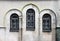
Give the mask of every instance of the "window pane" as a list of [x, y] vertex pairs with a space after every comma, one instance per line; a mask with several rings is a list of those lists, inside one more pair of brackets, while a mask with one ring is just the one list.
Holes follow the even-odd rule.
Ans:
[[19, 30], [19, 16], [18, 15], [14, 13], [14, 15], [13, 13], [10, 17], [10, 31], [13, 32], [18, 32]]
[[42, 20], [43, 18], [43, 31], [46, 32], [46, 31], [49, 32], [51, 31], [51, 16], [49, 14], [45, 14], [45, 16], [44, 14]]
[[35, 11], [32, 9], [28, 9], [26, 13], [26, 30], [34, 31], [35, 29]]

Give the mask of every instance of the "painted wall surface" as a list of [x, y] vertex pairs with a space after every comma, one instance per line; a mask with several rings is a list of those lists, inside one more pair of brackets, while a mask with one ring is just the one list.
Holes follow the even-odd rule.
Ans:
[[[8, 41], [9, 40], [9, 41], [21, 41], [21, 38], [18, 38], [21, 37], [21, 34], [18, 33], [18, 32], [16, 32], [14, 33], [14, 32], [9, 32], [9, 29], [11, 29], [9, 28], [10, 26], [8, 26], [9, 25], [9, 23], [6, 24], [5, 22], [9, 22], [9, 21], [6, 21], [6, 16], [8, 13], [7, 12], [12, 9], [17, 9], [20, 10], [23, 13], [22, 11], [23, 11], [24, 6], [28, 4], [33, 4], [36, 5], [38, 8], [39, 9], [39, 15], [43, 9], [50, 9], [53, 10], [55, 13], [56, 14], [57, 23], [56, 24], [57, 24], [57, 27], [59, 27], [60, 26], [60, 14], [59, 13], [60, 13], [60, 5], [59, 4], [60, 4], [60, 1], [0, 1], [0, 27], [2, 27], [0, 31], [0, 35], [1, 37], [0, 38], [1, 41]], [[36, 28], [36, 31], [35, 32], [26, 32], [26, 31], [24, 31], [22, 32], [22, 41], [56, 41], [54, 40], [55, 38], [54, 39], [52, 37], [56, 37], [54, 36], [55, 35], [55, 28], [53, 28], [53, 31], [51, 33], [44, 33], [43, 35], [41, 31], [43, 31], [40, 29], [38, 30], [39, 27], [38, 26]], [[2, 28], [5, 27], [6, 29]], [[8, 15], [7, 17], [9, 17]], [[24, 17], [22, 17], [23, 19]], [[37, 25], [39, 25], [39, 23]], [[25, 26], [23, 25], [23, 27]], [[51, 34], [54, 34], [54, 35]], [[46, 34], [44, 35], [44, 34]], [[4, 36], [2, 37], [2, 36]], [[25, 15], [25, 14], [24, 14]], [[7, 25], [7, 26], [6, 26]], [[38, 27], [38, 28], [37, 28]], [[23, 28], [24, 29], [24, 28]], [[20, 32], [21, 33], [21, 32]], [[54, 32], [54, 33], [53, 33]], [[5, 34], [6, 34], [6, 35]], [[41, 35], [40, 34], [41, 34]], [[40, 35], [40, 36], [39, 36]], [[46, 35], [46, 36], [45, 36]], [[42, 37], [42, 38], [41, 38]], [[45, 38], [46, 37], [46, 38]]]
[[[1, 21], [0, 24], [1, 27], [5, 27], [4, 24], [5, 19], [4, 18], [9, 10], [13, 9], [17, 9], [21, 11], [22, 12], [23, 7], [28, 4], [32, 4], [31, 3], [35, 5], [39, 8], [39, 9], [41, 13], [41, 10], [45, 9], [49, 9], [53, 10], [56, 14], [57, 17], [59, 17], [58, 14], [59, 16], [59, 9], [60, 11], [59, 6], [59, 1], [35, 1], [37, 2], [33, 1], [0, 1], [0, 17], [1, 15], [0, 20]], [[58, 21], [60, 20], [57, 18], [57, 25], [58, 27], [60, 23]]]

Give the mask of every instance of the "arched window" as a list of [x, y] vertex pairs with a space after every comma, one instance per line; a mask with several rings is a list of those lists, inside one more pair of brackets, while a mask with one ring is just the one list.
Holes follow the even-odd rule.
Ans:
[[43, 21], [42, 20], [43, 28], [43, 32], [50, 32], [51, 30], [51, 16], [48, 14], [44, 14], [42, 19]]
[[26, 30], [33, 31], [35, 30], [35, 11], [32, 9], [28, 9], [26, 13]]
[[10, 32], [18, 32], [19, 30], [19, 16], [15, 13], [13, 13], [10, 17]]

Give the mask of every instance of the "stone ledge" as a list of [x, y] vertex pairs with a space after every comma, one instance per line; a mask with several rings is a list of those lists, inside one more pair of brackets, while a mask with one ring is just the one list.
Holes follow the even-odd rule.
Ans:
[[0, 27], [0, 29], [6, 29], [6, 27]]

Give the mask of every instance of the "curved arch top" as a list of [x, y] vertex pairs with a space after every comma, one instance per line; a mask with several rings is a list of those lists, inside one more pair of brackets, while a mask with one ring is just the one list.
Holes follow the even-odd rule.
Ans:
[[41, 15], [43, 15], [47, 13], [50, 15], [53, 15], [56, 19], [56, 15], [55, 12], [50, 9], [45, 9], [41, 11], [40, 14]]
[[[22, 10], [23, 20], [23, 25], [24, 23], [23, 27], [24, 25], [23, 29], [24, 27], [24, 31], [26, 31], [26, 24], [27, 20], [26, 22], [27, 16], [26, 18], [27, 14], [26, 15], [27, 11], [27, 10], [31, 9], [35, 10], [31, 13], [35, 12], [33, 13], [35, 13], [34, 17], [35, 21], [35, 25], [37, 25], [33, 28], [37, 28], [38, 26], [38, 22], [39, 18], [38, 20], [39, 16], [39, 9], [36, 5], [32, 4], [28, 4], [24, 6]], [[38, 29], [33, 30], [36, 31]]]
[[10, 9], [5, 15], [5, 16], [9, 14], [10, 12], [10, 14], [15, 13], [19, 16], [23, 15], [21, 14], [23, 13], [19, 10], [17, 9]]
[[20, 17], [22, 17], [22, 12], [21, 14], [20, 10], [16, 9], [12, 9], [10, 10], [5, 14], [4, 19], [4, 23], [5, 27], [7, 22], [8, 23], [9, 20], [10, 22], [10, 16], [15, 13]]
[[[50, 41], [51, 38], [51, 41], [55, 41], [55, 29], [56, 29], [56, 22], [57, 20], [56, 20], [56, 16], [55, 13], [51, 9], [45, 9], [40, 12], [40, 15], [39, 18], [40, 18], [40, 36], [42, 36], [41, 39], [45, 39], [43, 38], [44, 35], [46, 37], [47, 36], [47, 38], [46, 38], [47, 40]], [[50, 23], [49, 23], [49, 29], [47, 25], [47, 28], [45, 28], [43, 21], [44, 21], [44, 19], [43, 19], [43, 15], [48, 14], [51, 16], [51, 20], [49, 19]], [[50, 39], [47, 39], [48, 37], [50, 37]], [[47, 20], [44, 16], [45, 20]], [[45, 22], [48, 23], [48, 22], [45, 21]], [[54, 40], [52, 40], [53, 38]], [[47, 32], [45, 33], [45, 32]], [[46, 16], [47, 17], [47, 16]], [[44, 26], [44, 27], [43, 27]], [[48, 36], [47, 35], [48, 35]], [[43, 40], [44, 41], [44, 40]], [[46, 40], [45, 41], [46, 41]]]
[[[43, 15], [48, 14], [51, 16], [51, 20], [53, 25], [56, 26], [56, 20], [57, 22], [56, 17], [56, 16], [54, 12], [50, 9], [45, 9], [41, 11], [40, 16], [40, 20], [42, 20]], [[55, 27], [54, 26], [54, 28], [55, 28]]]
[[28, 4], [23, 7], [22, 12], [26, 7], [26, 9], [33, 8], [33, 9], [36, 8], [39, 12], [39, 8], [35, 5], [31, 3], [32, 4]]

